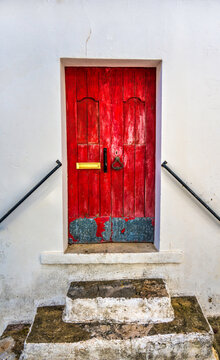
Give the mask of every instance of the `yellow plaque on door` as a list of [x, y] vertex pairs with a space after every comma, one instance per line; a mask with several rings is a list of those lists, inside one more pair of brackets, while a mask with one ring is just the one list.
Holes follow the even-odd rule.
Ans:
[[92, 169], [101, 169], [101, 163], [99, 162], [79, 162], [81, 163], [76, 163], [76, 169], [87, 169], [85, 170]]

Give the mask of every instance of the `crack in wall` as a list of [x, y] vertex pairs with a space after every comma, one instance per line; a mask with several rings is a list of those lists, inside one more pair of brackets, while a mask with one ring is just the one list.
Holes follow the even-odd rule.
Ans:
[[89, 34], [86, 40], [85, 45], [85, 54], [87, 58], [87, 52], [88, 42], [90, 39], [92, 32], [91, 28], [90, 26]]
[[85, 3], [84, 5], [84, 1], [83, 0], [82, 5], [83, 9], [89, 25], [89, 33], [85, 41], [85, 55], [87, 58], [88, 47], [88, 43], [91, 37], [92, 31], [91, 25], [88, 14], [86, 10]]

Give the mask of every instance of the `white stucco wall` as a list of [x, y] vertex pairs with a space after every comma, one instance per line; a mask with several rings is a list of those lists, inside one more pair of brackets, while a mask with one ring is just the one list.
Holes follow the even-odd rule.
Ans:
[[[65, 164], [65, 157], [62, 152], [61, 89], [60, 58], [153, 59], [162, 59], [161, 97], [162, 113], [162, 160], [167, 160], [170, 166], [184, 178], [216, 211], [220, 211], [219, 163], [220, 115], [220, 2], [216, 0], [201, 1], [173, 0], [62, 0], [35, 0], [30, 1], [2, 0], [0, 6], [0, 168], [0, 211], [2, 215], [32, 185], [54, 166], [57, 157]], [[167, 278], [172, 293], [196, 294], [207, 314], [220, 313], [220, 234], [218, 222], [196, 203], [164, 170], [161, 179], [161, 215], [160, 250], [184, 250], [184, 260], [182, 264], [156, 265], [152, 264], [112, 265], [40, 265], [40, 253], [44, 251], [63, 251], [63, 216], [62, 171], [66, 177], [65, 166], [59, 170], [0, 226], [0, 288], [1, 294], [0, 313], [1, 319], [0, 332], [8, 321], [32, 319], [35, 303], [63, 302], [68, 282], [72, 279], [81, 279], [160, 276]]]

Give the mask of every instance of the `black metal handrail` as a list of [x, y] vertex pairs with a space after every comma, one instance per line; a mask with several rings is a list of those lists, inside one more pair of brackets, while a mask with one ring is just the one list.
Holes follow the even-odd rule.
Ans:
[[8, 211], [0, 218], [0, 224], [4, 220], [25, 200], [42, 184], [60, 167], [62, 166], [62, 163], [58, 160], [56, 161], [57, 165], [40, 181], [20, 200]]
[[195, 197], [215, 218], [217, 218], [219, 222], [220, 220], [220, 218], [217, 213], [206, 204], [191, 188], [176, 174], [167, 166], [167, 161], [165, 161], [160, 165], [164, 168], [180, 183], [181, 183], [181, 185]]

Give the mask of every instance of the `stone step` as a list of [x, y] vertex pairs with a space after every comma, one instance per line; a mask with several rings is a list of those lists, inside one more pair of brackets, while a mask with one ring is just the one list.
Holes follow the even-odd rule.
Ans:
[[154, 360], [169, 360], [173, 359], [178, 360], [213, 360], [214, 356], [212, 352], [212, 348], [213, 334], [209, 325], [204, 317], [200, 307], [195, 297], [176, 297], [172, 299], [172, 305], [174, 309], [175, 318], [172, 322], [156, 324], [117, 324], [83, 323], [73, 324], [62, 322], [63, 306], [58, 306], [44, 307], [38, 308], [36, 316], [30, 333], [25, 343], [22, 360], [123, 360], [145, 360], [149, 359]]
[[7, 326], [0, 338], [0, 360], [14, 360], [19, 359], [24, 347], [24, 343], [29, 331], [31, 324], [24, 323], [21, 323], [17, 324], [11, 324]]
[[150, 323], [167, 322], [173, 320], [174, 316], [170, 297], [166, 288], [165, 282], [161, 279], [142, 279], [140, 280], [125, 280], [103, 281], [72, 282], [69, 288], [66, 299], [66, 304], [63, 316], [64, 322], [98, 322], [133, 323]]

